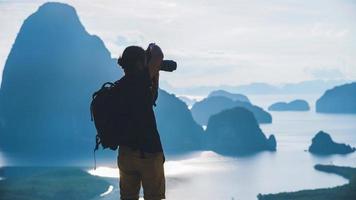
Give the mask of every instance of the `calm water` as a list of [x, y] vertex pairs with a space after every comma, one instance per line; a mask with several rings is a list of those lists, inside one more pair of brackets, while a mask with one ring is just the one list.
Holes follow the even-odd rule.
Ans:
[[[164, 165], [167, 178], [167, 190], [166, 195], [168, 200], [179, 200], [183, 199], [190, 200], [202, 199], [211, 200], [236, 200], [240, 199], [244, 200], [255, 199], [258, 193], [271, 193], [328, 187], [345, 184], [346, 180], [336, 175], [323, 173], [313, 169], [314, 164], [332, 164], [356, 167], [356, 153], [343, 156], [339, 155], [323, 157], [314, 156], [305, 151], [310, 144], [312, 138], [320, 129], [328, 132], [336, 142], [341, 142], [356, 146], [356, 115], [342, 115], [318, 114], [314, 112], [314, 106], [315, 96], [297, 96], [307, 100], [311, 103], [312, 111], [306, 112], [271, 112], [274, 123], [260, 126], [266, 135], [275, 134], [278, 144], [276, 153], [264, 152], [250, 157], [228, 157], [219, 155], [213, 152], [195, 152], [179, 157], [169, 157]], [[118, 199], [118, 171], [114, 168], [102, 167], [94, 171], [88, 172], [105, 177], [117, 177], [107, 179], [112, 182], [112, 187], [98, 199]], [[249, 96], [252, 102], [265, 108], [275, 101], [284, 100], [293, 100], [294, 96]], [[0, 153], [0, 161], [4, 162]]]
[[[313, 136], [321, 129], [329, 133], [336, 142], [344, 142], [356, 146], [356, 115], [342, 115], [318, 114], [314, 112], [314, 104], [317, 96], [308, 95], [304, 96], [275, 96], [258, 96], [248, 96], [253, 103], [266, 109], [270, 104], [280, 100], [289, 101], [299, 97], [305, 99], [311, 104], [312, 110], [308, 112], [271, 112], [274, 123], [260, 126], [266, 135], [275, 134], [278, 144], [277, 153], [265, 152], [253, 156], [236, 158], [222, 156], [212, 152], [195, 152], [183, 158], [169, 158], [165, 165], [167, 180], [167, 199], [174, 200], [188, 199], [193, 200], [199, 199], [220, 200], [256, 199], [257, 193], [273, 193], [285, 191], [294, 191], [304, 189], [310, 189], [330, 187], [347, 183], [346, 180], [336, 175], [323, 173], [313, 169], [314, 164], [331, 164], [351, 166], [356, 167], [356, 153], [345, 156], [338, 155], [323, 157], [314, 156], [305, 151], [310, 144]], [[117, 180], [112, 178], [113, 191], [99, 199], [115, 199], [118, 195]], [[118, 172], [109, 168], [103, 168], [91, 173], [102, 173], [101, 176], [118, 177]]]

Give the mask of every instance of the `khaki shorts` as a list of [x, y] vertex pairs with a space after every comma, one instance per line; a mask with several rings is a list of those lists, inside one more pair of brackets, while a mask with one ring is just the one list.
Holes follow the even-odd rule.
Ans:
[[120, 192], [121, 200], [127, 200], [125, 199], [135, 200], [139, 199], [139, 194], [140, 188], [142, 183], [144, 195], [144, 200], [158, 200], [165, 199], [165, 180], [163, 164], [164, 162], [164, 156], [162, 152], [154, 153], [144, 153], [144, 158], [142, 158], [139, 150], [135, 150], [135, 151], [128, 147], [120, 146], [119, 150], [118, 161], [118, 165], [120, 173]]

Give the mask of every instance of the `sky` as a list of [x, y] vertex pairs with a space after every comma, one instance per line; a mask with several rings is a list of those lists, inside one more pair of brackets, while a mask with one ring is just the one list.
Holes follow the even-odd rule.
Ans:
[[[177, 87], [235, 85], [247, 84], [257, 82], [264, 82], [272, 84], [291, 83], [317, 79], [328, 80], [338, 79], [347, 80], [356, 80], [356, 0], [224, 0], [175, 0], [67, 0], [58, 2], [64, 2], [75, 7], [82, 23], [90, 34], [98, 35], [104, 42], [114, 58], [118, 57], [126, 46], [133, 45], [139, 45], [145, 48], [150, 42], [154, 42], [161, 46], [167, 59], [177, 60], [178, 70], [172, 73], [161, 72], [161, 80], [165, 83]], [[47, 1], [37, 0], [0, 0], [0, 71], [2, 71], [11, 47], [24, 20], [42, 4]]]

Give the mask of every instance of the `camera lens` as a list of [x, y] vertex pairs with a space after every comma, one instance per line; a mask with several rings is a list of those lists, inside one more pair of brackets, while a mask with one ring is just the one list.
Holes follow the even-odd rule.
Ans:
[[177, 63], [175, 61], [171, 60], [163, 60], [161, 65], [160, 70], [164, 71], [171, 72], [177, 69]]

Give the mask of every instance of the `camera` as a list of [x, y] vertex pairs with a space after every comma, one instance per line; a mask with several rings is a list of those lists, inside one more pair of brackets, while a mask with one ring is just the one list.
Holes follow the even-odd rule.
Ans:
[[[177, 63], [175, 61], [171, 60], [163, 60], [161, 64], [160, 69], [161, 71], [172, 72], [176, 70], [177, 68]], [[148, 61], [149, 63], [149, 61], [151, 57], [151, 47], [153, 47], [154, 43], [151, 43], [146, 50], [147, 63]]]

